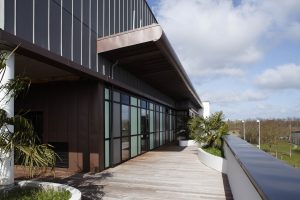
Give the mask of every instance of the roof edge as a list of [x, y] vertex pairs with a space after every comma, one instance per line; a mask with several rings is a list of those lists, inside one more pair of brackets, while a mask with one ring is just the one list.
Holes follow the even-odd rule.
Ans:
[[148, 26], [116, 34], [100, 38], [97, 39], [97, 53], [102, 53], [116, 49], [130, 46], [140, 44], [140, 43], [153, 42], [160, 40], [163, 34], [163, 31], [160, 25], [156, 24], [153, 24]]

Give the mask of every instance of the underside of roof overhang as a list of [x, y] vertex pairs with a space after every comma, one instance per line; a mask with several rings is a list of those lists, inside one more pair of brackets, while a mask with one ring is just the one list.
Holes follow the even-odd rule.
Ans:
[[154, 24], [153, 25], [121, 33], [98, 39], [97, 42], [97, 52], [102, 54], [106, 58], [114, 63], [118, 62], [118, 65], [146, 82], [163, 93], [177, 101], [190, 101], [199, 108], [203, 107], [201, 101], [191, 83], [178, 58], [159, 24]]

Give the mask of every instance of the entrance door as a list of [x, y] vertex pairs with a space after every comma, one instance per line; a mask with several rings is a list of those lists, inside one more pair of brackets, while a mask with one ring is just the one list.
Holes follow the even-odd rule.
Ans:
[[141, 152], [143, 153], [149, 150], [149, 120], [146, 109], [141, 109], [141, 135], [142, 133], [141, 138]]

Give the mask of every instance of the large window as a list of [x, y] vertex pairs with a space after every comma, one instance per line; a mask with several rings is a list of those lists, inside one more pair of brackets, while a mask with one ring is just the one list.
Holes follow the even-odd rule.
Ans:
[[136, 156], [149, 150], [151, 150], [164, 144], [173, 141], [175, 132], [174, 129], [174, 111], [163, 106], [139, 97], [130, 95], [124, 92], [116, 90], [110, 90], [109, 88], [105, 88], [104, 92], [105, 100], [104, 107], [105, 105], [104, 122], [105, 128], [104, 132], [105, 142], [105, 168], [118, 164]]

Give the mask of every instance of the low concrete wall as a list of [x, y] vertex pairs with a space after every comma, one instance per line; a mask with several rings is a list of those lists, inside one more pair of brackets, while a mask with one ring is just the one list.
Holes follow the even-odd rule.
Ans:
[[206, 152], [200, 148], [198, 148], [198, 157], [201, 162], [207, 166], [218, 171], [222, 173], [227, 173], [227, 162], [224, 158], [216, 156], [213, 155]]
[[52, 189], [56, 190], [63, 189], [68, 190], [71, 194], [72, 195], [70, 199], [71, 200], [81, 200], [81, 192], [77, 189], [73, 187], [67, 185], [55, 183], [49, 182], [31, 181], [22, 181], [18, 182], [18, 186], [19, 184], [21, 187], [25, 186], [40, 187], [44, 189]]
[[232, 152], [229, 148], [226, 142], [224, 142], [224, 153], [227, 160], [227, 174], [232, 194], [235, 200], [260, 200], [262, 199], [257, 191], [251, 182], [239, 163], [238, 162]]
[[193, 140], [179, 140], [179, 146], [183, 147], [190, 146], [196, 146], [197, 144], [197, 142]]

